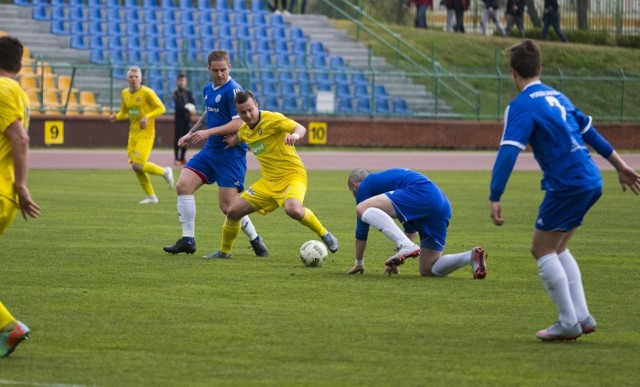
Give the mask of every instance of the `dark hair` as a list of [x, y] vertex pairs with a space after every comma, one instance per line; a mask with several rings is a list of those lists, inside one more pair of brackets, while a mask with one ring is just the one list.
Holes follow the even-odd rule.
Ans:
[[245, 91], [241, 91], [237, 92], [234, 98], [234, 103], [236, 106], [244, 103], [251, 99], [255, 100], [254, 94], [251, 91], [247, 90]]
[[0, 39], [0, 68], [11, 73], [16, 73], [20, 71], [23, 52], [24, 48], [20, 40], [12, 36], [2, 36]]
[[186, 78], [186, 74], [181, 72], [181, 74], [180, 72], [177, 76], [177, 79]]
[[540, 75], [541, 69], [541, 52], [536, 43], [532, 40], [527, 39], [520, 43], [514, 45], [509, 49], [510, 55], [510, 67], [514, 70], [523, 78], [532, 78]]
[[208, 65], [209, 65], [213, 62], [225, 61], [229, 66], [230, 63], [229, 56], [226, 50], [213, 50], [208, 56]]

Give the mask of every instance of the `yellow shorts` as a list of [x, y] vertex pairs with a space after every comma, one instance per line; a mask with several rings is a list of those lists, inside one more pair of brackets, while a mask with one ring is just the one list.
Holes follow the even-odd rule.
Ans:
[[307, 176], [294, 175], [291, 178], [278, 181], [269, 181], [261, 179], [252, 185], [245, 191], [241, 195], [242, 198], [252, 205], [255, 211], [265, 215], [283, 206], [286, 199], [294, 198], [303, 203], [306, 194], [307, 186]]
[[14, 220], [19, 209], [19, 205], [15, 202], [3, 196], [0, 196], [0, 236], [7, 230]]
[[127, 149], [128, 159], [129, 163], [135, 163], [144, 165], [148, 160], [154, 144], [154, 137], [138, 136], [129, 136], [128, 144]]

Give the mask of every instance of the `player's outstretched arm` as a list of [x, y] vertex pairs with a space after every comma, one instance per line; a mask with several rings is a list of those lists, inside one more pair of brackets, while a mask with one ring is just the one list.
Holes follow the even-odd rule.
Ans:
[[346, 274], [364, 274], [364, 253], [366, 248], [367, 240], [360, 240], [356, 239], [355, 244], [355, 254], [356, 256], [354, 266]]
[[217, 127], [197, 131], [191, 134], [188, 142], [190, 145], [194, 145], [198, 143], [207, 139], [208, 137], [213, 136], [224, 135], [237, 132], [240, 127], [242, 126], [243, 122], [240, 118], [236, 118], [225, 124]]
[[640, 175], [635, 170], [628, 166], [624, 160], [620, 156], [616, 151], [613, 151], [607, 159], [617, 171], [619, 180], [623, 191], [625, 191], [628, 186], [636, 195], [640, 195]]
[[27, 186], [28, 164], [28, 159], [29, 137], [25, 131], [20, 120], [17, 120], [8, 126], [5, 132], [10, 139], [14, 164], [14, 171], [15, 181], [14, 186], [17, 194], [22, 215], [25, 220], [29, 217], [35, 218], [40, 215], [40, 208], [38, 204], [32, 200], [30, 193]]

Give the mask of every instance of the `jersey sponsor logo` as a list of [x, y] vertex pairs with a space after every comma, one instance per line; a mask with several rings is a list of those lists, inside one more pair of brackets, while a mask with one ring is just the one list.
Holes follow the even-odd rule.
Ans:
[[207, 112], [217, 113], [220, 112], [220, 108], [207, 106]]
[[256, 142], [249, 144], [248, 145], [251, 151], [257, 156], [264, 152], [265, 151], [265, 147], [263, 143], [259, 141], [257, 142]]
[[129, 110], [129, 115], [133, 117], [140, 115], [140, 111], [139, 108], [135, 107], [130, 109]]

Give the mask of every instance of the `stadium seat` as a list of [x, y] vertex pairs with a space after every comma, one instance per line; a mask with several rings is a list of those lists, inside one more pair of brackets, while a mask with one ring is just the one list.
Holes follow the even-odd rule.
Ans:
[[86, 4], [90, 7], [102, 7], [107, 4], [105, 4], [105, 0], [88, 0]]
[[301, 94], [308, 91], [308, 87], [310, 86], [311, 82], [310, 75], [308, 71], [299, 71], [296, 76], [298, 84], [299, 84], [300, 94]]
[[159, 30], [158, 31], [158, 27], [157, 23], [145, 23], [145, 28], [144, 35], [147, 37], [159, 37], [161, 34]]
[[314, 55], [310, 58], [312, 59], [311, 63], [313, 68], [319, 70], [327, 70], [328, 68], [325, 56], [319, 55]]
[[274, 50], [276, 55], [281, 56], [287, 56], [291, 53], [288, 46], [287, 41], [283, 40], [279, 40], [281, 41], [276, 41], [275, 44]]
[[103, 20], [103, 16], [101, 8], [97, 7], [88, 7], [87, 16], [90, 23], [90, 29], [95, 24], [100, 24]]
[[129, 36], [127, 39], [127, 49], [130, 50], [140, 50], [142, 49], [142, 45], [141, 38], [138, 36]]
[[142, 36], [142, 33], [140, 27], [140, 22], [127, 22], [125, 25], [126, 34], [129, 38], [134, 37], [138, 37]]
[[278, 92], [274, 81], [271, 81], [271, 82], [263, 80], [262, 83], [262, 90], [261, 94], [266, 97], [273, 97], [273, 96], [277, 97], [279, 94]]
[[264, 0], [251, 0], [251, 11], [258, 13], [265, 13], [266, 11]]
[[172, 0], [160, 0], [160, 8], [162, 8], [164, 10], [174, 10], [175, 8], [174, 1]]
[[389, 102], [389, 98], [380, 97], [376, 97], [374, 103], [375, 101], [375, 111], [378, 113], [388, 114], [390, 113]]
[[293, 94], [289, 95], [285, 95], [283, 99], [283, 104], [282, 108], [283, 112], [287, 113], [291, 113], [296, 112], [299, 110], [298, 106], [297, 97]]
[[187, 24], [193, 25], [194, 24], [196, 19], [194, 13], [191, 9], [187, 8], [181, 8], [180, 15], [180, 22], [182, 25]]
[[226, 12], [218, 12], [220, 13], [216, 13], [216, 19], [215, 24], [219, 27], [223, 26], [230, 27], [231, 23], [231, 21], [228, 13]]
[[50, 29], [51, 33], [55, 34], [56, 35], [68, 35], [69, 33], [66, 27], [66, 23], [62, 19], [56, 20], [52, 19], [51, 21], [51, 25]]
[[198, 12], [198, 23], [202, 25], [211, 25], [213, 24], [212, 13], [209, 9], [199, 9]]
[[97, 114], [101, 112], [101, 106], [96, 102], [94, 93], [90, 91], [80, 91], [79, 102], [83, 110], [83, 114]]
[[357, 102], [357, 112], [360, 113], [371, 113], [371, 103], [369, 98], [363, 97], [358, 97]]
[[101, 48], [92, 48], [90, 54], [90, 62], [96, 64], [107, 64], [108, 62], [104, 54], [104, 50], [101, 46]]
[[251, 19], [251, 24], [255, 27], [259, 26], [266, 27], [267, 24], [265, 14], [263, 13], [253, 13]]
[[269, 43], [269, 41], [265, 40], [256, 40], [255, 45], [255, 52], [259, 54], [271, 54], [271, 49]]
[[145, 50], [159, 52], [160, 50], [159, 42], [159, 38], [154, 36], [147, 36], [145, 40]]
[[355, 90], [354, 95], [358, 98], [369, 98], [370, 96], [368, 89], [366, 84], [355, 84]]
[[146, 58], [145, 63], [152, 65], [156, 65], [160, 63], [161, 62], [160, 53], [159, 51], [146, 50]]
[[229, 10], [229, 5], [227, 0], [216, 0], [215, 3], [215, 7], [216, 11], [221, 12], [225, 12]]
[[217, 36], [221, 39], [230, 39], [234, 38], [234, 36], [231, 30], [231, 28], [229, 24], [218, 24], [217, 31]]
[[276, 67], [280, 70], [288, 70], [292, 69], [292, 66], [289, 57], [290, 56], [286, 53], [278, 53], [276, 56]]
[[76, 49], [82, 50], [86, 50], [90, 49], [89, 44], [85, 41], [84, 36], [84, 34], [71, 34], [70, 37], [70, 47]]
[[107, 8], [107, 18], [106, 18], [109, 23], [119, 23], [121, 22], [120, 9], [119, 7], [114, 7], [112, 8]]
[[84, 31], [85, 29], [82, 21], [80, 20], [75, 20], [70, 22], [70, 34], [73, 35], [79, 35], [83, 36], [84, 35]]
[[58, 94], [56, 90], [43, 90], [43, 96], [42, 105], [44, 108], [45, 113], [58, 113], [60, 108], [60, 104]]
[[180, 56], [178, 51], [164, 51], [164, 63], [169, 63], [176, 64], [176, 65], [180, 63]]
[[309, 113], [315, 113], [316, 111], [316, 99], [313, 93], [308, 93], [302, 96], [300, 105], [300, 109], [304, 112]]
[[356, 72], [352, 74], [351, 79], [352, 83], [357, 86], [362, 85], [366, 87], [369, 83], [364, 74], [360, 72]]
[[120, 49], [110, 49], [109, 52], [109, 59], [110, 63], [120, 65], [122, 65], [126, 63], [126, 58], [125, 60], [124, 52]]
[[237, 26], [247, 26], [250, 24], [246, 13], [236, 13], [235, 15], [233, 24], [235, 24]]
[[181, 30], [182, 38], [184, 39], [193, 40], [195, 39], [197, 35], [194, 24], [183, 24]]
[[111, 22], [111, 20], [108, 24], [108, 27], [107, 32], [110, 37], [113, 36], [120, 36], [124, 35], [124, 32], [119, 21]]
[[308, 68], [307, 67], [307, 62], [306, 57], [303, 53], [302, 55], [295, 54], [293, 58], [293, 67], [300, 70]]
[[346, 85], [348, 88], [351, 84], [351, 83], [347, 75], [344, 71], [339, 71], [334, 74], [334, 78], [333, 79], [337, 86]]
[[294, 83], [290, 82], [285, 82], [287, 83], [280, 83], [280, 93], [283, 97], [292, 96], [296, 96], [295, 87], [294, 88]]
[[27, 7], [32, 5], [30, 1], [26, 0], [14, 0], [13, 3], [14, 4], [18, 6], [20, 6]]
[[289, 39], [293, 42], [299, 41], [303, 41], [307, 42], [305, 37], [302, 29], [298, 27], [291, 27], [289, 30]]
[[337, 100], [337, 112], [340, 113], [348, 113], [350, 114], [354, 112], [353, 108], [352, 99], [349, 97], [338, 97]]
[[98, 36], [102, 36], [103, 34], [102, 23], [97, 21], [92, 21], [90, 20], [88, 24], [89, 24], [89, 36], [91, 37]]
[[330, 68], [334, 70], [344, 69], [346, 67], [345, 64], [344, 60], [342, 56], [331, 56], [330, 59]]
[[387, 97], [388, 98], [389, 96], [384, 86], [379, 84], [375, 84], [374, 87], [374, 96], [377, 98], [383, 97]]
[[265, 96], [264, 99], [265, 100], [264, 105], [264, 110], [273, 111], [278, 111], [280, 110], [279, 105], [279, 98], [276, 96]]
[[32, 18], [35, 20], [45, 21], [46, 20], [50, 20], [50, 18], [47, 11], [48, 7], [48, 5], [45, 0], [34, 0], [33, 3], [32, 14]]
[[199, 36], [202, 38], [212, 38], [216, 36], [213, 25], [209, 24], [201, 24], [199, 27]]
[[85, 19], [83, 11], [83, 8], [82, 8], [78, 6], [70, 6], [69, 9], [69, 20], [73, 22], [74, 21], [82, 21]]
[[206, 10], [211, 8], [211, 5], [209, 0], [197, 0], [197, 3], [196, 8], [199, 10]]
[[277, 27], [272, 27], [271, 30], [271, 39], [277, 42], [280, 41], [285, 41], [285, 43], [288, 39], [288, 35], [287, 37], [286, 29], [283, 27], [279, 26]]
[[50, 8], [51, 20], [59, 20], [64, 21], [67, 19], [65, 15], [65, 10], [64, 6], [60, 5], [53, 6], [53, 4]]
[[177, 31], [176, 24], [169, 23], [167, 24], [163, 24], [162, 29], [162, 35], [165, 39], [169, 39], [173, 40], [177, 39], [178, 34]]
[[408, 108], [406, 100], [401, 98], [395, 98], [393, 101], [393, 112], [399, 114], [410, 114], [410, 110]]
[[339, 98], [351, 98], [351, 91], [348, 85], [346, 84], [341, 84], [336, 86], [336, 97]]
[[294, 40], [292, 46], [292, 51], [294, 55], [299, 55], [306, 56], [307, 46], [308, 44], [306, 40]]
[[235, 34], [236, 38], [242, 41], [249, 42], [252, 40], [251, 34], [248, 26], [246, 25], [239, 25], [237, 26], [236, 27], [236, 32]]
[[271, 27], [275, 27], [284, 26], [284, 23], [282, 15], [274, 13], [275, 14], [271, 14], [269, 18], [269, 24]]
[[27, 91], [32, 89], [35, 90], [37, 89], [36, 82], [35, 74], [31, 73], [27, 73], [24, 71], [25, 67], [23, 67], [23, 71], [21, 71], [19, 78], [19, 82], [22, 88]]
[[134, 9], [139, 9], [138, 0], [124, 0], [124, 6], [125, 8]]
[[164, 38], [163, 41], [163, 49], [166, 51], [179, 51], [180, 49], [178, 46], [177, 41], [176, 39], [168, 38]]
[[260, 71], [272, 68], [271, 55], [267, 53], [258, 53], [254, 58], [253, 63], [257, 66]]
[[158, 1], [156, 0], [143, 0], [142, 3], [142, 8], [145, 9], [154, 9], [158, 7]]
[[310, 47], [310, 54], [313, 55], [317, 55], [326, 56], [327, 52], [325, 51], [323, 43], [319, 41], [312, 41]]
[[109, 36], [108, 43], [107, 47], [112, 51], [116, 50], [121, 51], [123, 48], [122, 39], [120, 36], [116, 35], [111, 35], [113, 36]]
[[246, 1], [244, 0], [233, 0], [233, 4], [232, 8], [236, 14], [246, 14], [248, 10], [247, 11]]
[[163, 26], [167, 24], [176, 24], [177, 22], [176, 16], [174, 10], [165, 10], [167, 9], [163, 10], [161, 19], [162, 19]]
[[139, 14], [137, 6], [136, 8], [125, 8], [125, 21], [129, 23], [139, 23], [141, 20]]
[[142, 55], [142, 51], [138, 48], [139, 49], [129, 49], [127, 53], [128, 58], [127, 58], [129, 63], [133, 65], [139, 65], [143, 63]]

